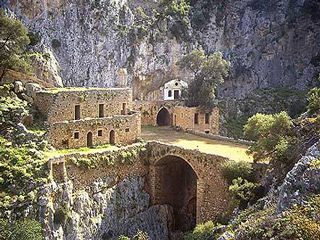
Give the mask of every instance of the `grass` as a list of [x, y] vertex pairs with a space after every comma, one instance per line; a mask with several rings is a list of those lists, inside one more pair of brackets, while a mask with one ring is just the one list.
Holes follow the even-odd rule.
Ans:
[[188, 133], [182, 131], [178, 132], [170, 128], [164, 127], [142, 126], [142, 138], [146, 141], [150, 141], [154, 140], [166, 143], [173, 144], [189, 149], [197, 149], [205, 153], [220, 155], [236, 161], [253, 161], [253, 158], [246, 153], [248, 146], [222, 141], [214, 140], [198, 136]]
[[48, 158], [54, 157], [57, 156], [61, 156], [74, 153], [93, 153], [102, 152], [106, 150], [114, 150], [118, 149], [118, 147], [108, 144], [104, 145], [95, 146], [92, 148], [84, 147], [76, 149], [66, 149], [56, 150], [45, 152], [45, 156]]

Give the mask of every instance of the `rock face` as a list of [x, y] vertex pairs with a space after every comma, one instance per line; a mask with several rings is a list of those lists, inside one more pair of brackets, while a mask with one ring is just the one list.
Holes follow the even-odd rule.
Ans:
[[319, 193], [320, 191], [320, 142], [318, 142], [310, 148], [307, 152], [287, 175], [280, 189], [279, 199], [277, 205], [277, 210], [280, 212], [293, 205], [294, 204], [300, 203], [305, 199], [306, 195], [314, 193]]
[[[220, 50], [232, 63], [230, 78], [220, 87], [218, 92], [220, 97], [228, 96], [242, 98], [255, 89], [273, 86], [284, 86], [305, 89], [314, 84], [316, 74], [319, 70], [320, 48], [320, 30], [319, 3], [314, 0], [299, 0], [263, 1], [259, 0], [199, 1], [191, 1], [191, 13], [185, 17], [185, 25], [180, 26], [181, 19], [171, 14], [161, 18], [152, 13], [154, 9], [161, 13], [164, 9], [156, 1], [98, 0], [83, 1], [79, 0], [31, 1], [3, 0], [3, 5], [22, 18], [31, 32], [39, 33], [39, 42], [35, 48], [46, 53], [49, 68], [58, 85], [62, 81], [65, 86], [94, 86], [107, 87], [126, 84], [136, 86], [158, 87], [165, 82], [177, 77], [189, 80], [191, 75], [176, 68], [175, 62], [184, 54], [201, 45], [208, 52]], [[127, 76], [123, 76], [122, 72], [127, 72]]]
[[139, 177], [128, 177], [115, 185], [110, 186], [113, 179], [98, 180], [91, 185], [89, 190], [81, 190], [77, 192], [73, 192], [73, 185], [71, 181], [59, 184], [53, 183], [52, 188], [46, 188], [52, 190], [55, 194], [54, 200], [49, 201], [50, 197], [40, 197], [38, 203], [40, 212], [50, 213], [42, 215], [46, 228], [46, 239], [64, 239], [68, 240], [81, 239], [116, 239], [120, 235], [124, 235], [132, 237], [140, 230], [146, 232], [153, 239], [168, 239], [169, 233], [167, 225], [172, 221], [173, 212], [172, 207], [162, 205], [149, 206], [149, 195], [143, 190], [144, 184], [143, 178]]

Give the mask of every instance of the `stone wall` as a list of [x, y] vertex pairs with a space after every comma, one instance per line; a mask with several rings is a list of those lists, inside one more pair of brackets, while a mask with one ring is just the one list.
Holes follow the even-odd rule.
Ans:
[[[101, 118], [69, 121], [57, 122], [50, 125], [49, 136], [49, 143], [56, 148], [77, 148], [87, 146], [88, 142], [88, 134], [92, 132], [92, 145], [100, 145], [114, 143], [126, 145], [136, 142], [141, 135], [141, 118], [140, 113], [134, 113], [131, 115], [117, 115], [119, 116]], [[111, 131], [114, 131], [114, 142], [111, 142], [110, 135]]]
[[160, 183], [157, 171], [159, 168], [157, 165], [158, 161], [164, 158], [171, 157], [174, 159], [177, 157], [182, 159], [188, 163], [194, 171], [197, 177], [196, 195], [196, 222], [199, 223], [214, 219], [225, 211], [228, 206], [228, 186], [221, 173], [221, 164], [229, 159], [221, 156], [202, 153], [199, 150], [185, 149], [184, 148], [157, 142], [149, 142], [147, 146], [148, 154], [148, 159], [150, 163], [150, 172], [151, 200], [153, 204], [157, 204], [159, 199], [157, 195]]
[[[214, 219], [228, 209], [228, 186], [221, 174], [221, 164], [229, 159], [219, 156], [202, 153], [198, 151], [156, 142], [149, 142], [145, 144], [135, 144], [117, 150], [94, 153], [78, 153], [55, 157], [49, 160], [48, 164], [51, 171], [53, 181], [59, 186], [51, 199], [52, 203], [48, 204], [48, 219], [46, 227], [48, 234], [60, 234], [61, 237], [49, 239], [76, 239], [76, 237], [91, 239], [99, 239], [111, 229], [113, 237], [121, 233], [132, 236], [139, 227], [155, 239], [169, 239], [170, 231], [178, 230], [173, 226], [180, 226], [175, 219], [176, 213], [173, 205], [178, 198], [168, 188], [170, 183], [171, 189], [180, 189], [184, 196], [179, 196], [183, 204], [189, 200], [195, 201], [194, 206], [195, 216], [195, 221], [199, 223]], [[64, 225], [53, 224], [54, 217], [63, 203], [68, 205], [71, 219]], [[188, 166], [188, 170], [184, 172], [182, 182], [176, 181], [180, 178], [169, 178], [164, 181], [160, 178], [174, 175], [176, 168], [183, 165]], [[166, 158], [166, 166], [158, 164]], [[193, 176], [192, 181], [187, 179], [191, 171]], [[170, 207], [163, 203], [170, 203]], [[89, 222], [94, 220], [95, 224]]]
[[[179, 126], [184, 130], [191, 129], [197, 131], [205, 132], [214, 134], [218, 134], [219, 130], [219, 110], [216, 106], [213, 110], [212, 113], [207, 113], [208, 115], [208, 120], [207, 124], [205, 121], [205, 117], [206, 113], [199, 111], [199, 109], [194, 107], [193, 108], [181, 106], [178, 106], [173, 108], [173, 125], [175, 126]], [[195, 114], [198, 114], [198, 124], [195, 124]]]
[[75, 119], [75, 105], [80, 105], [80, 119], [91, 118], [99, 118], [99, 104], [103, 104], [104, 117], [107, 117], [115, 115], [126, 115], [131, 109], [132, 95], [132, 91], [129, 89], [116, 88], [112, 89], [98, 89], [72, 88], [68, 89], [62, 88], [64, 89], [55, 89], [37, 92], [35, 103], [42, 113], [47, 114], [49, 124], [56, 122], [65, 121], [65, 120], [70, 121]]

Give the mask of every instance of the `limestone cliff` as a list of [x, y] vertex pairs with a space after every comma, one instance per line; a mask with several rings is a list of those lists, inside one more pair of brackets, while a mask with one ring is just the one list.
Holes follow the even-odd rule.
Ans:
[[[314, 84], [316, 74], [319, 70], [320, 48], [320, 6], [317, 0], [274, 0], [270, 1], [252, 0], [234, 0], [190, 1], [191, 7], [190, 14], [182, 19], [178, 16], [164, 12], [164, 6], [157, 3], [157, 1], [97, 0], [84, 1], [80, 0], [56, 0], [52, 1], [42, 0], [38, 1], [32, 0], [1, 0], [1, 4], [24, 20], [29, 30], [39, 35], [39, 42], [34, 48], [49, 53], [52, 69], [47, 70], [54, 76], [66, 86], [101, 86], [108, 87], [123, 84], [155, 88], [164, 82], [178, 76], [189, 79], [188, 73], [178, 71], [174, 63], [183, 55], [201, 44], [207, 52], [219, 50], [231, 61], [231, 76], [219, 89], [219, 96], [243, 98], [254, 89], [272, 86], [284, 86], [305, 89]], [[126, 71], [127, 75], [121, 78], [121, 73]]]

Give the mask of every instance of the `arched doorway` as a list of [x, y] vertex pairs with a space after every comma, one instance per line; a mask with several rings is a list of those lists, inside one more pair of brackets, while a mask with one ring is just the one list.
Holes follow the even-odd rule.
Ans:
[[109, 136], [109, 143], [111, 144], [115, 144], [115, 131], [113, 130], [111, 130]]
[[169, 126], [170, 124], [170, 116], [169, 111], [165, 108], [163, 108], [158, 112], [157, 117], [157, 125], [160, 126]]
[[155, 183], [157, 186], [154, 193], [154, 204], [167, 204], [173, 206], [174, 218], [174, 222], [171, 231], [180, 231], [185, 232], [193, 229], [196, 225], [197, 193], [197, 175], [189, 164], [182, 158], [174, 156], [167, 156], [157, 161], [155, 165]]
[[87, 147], [91, 148], [93, 145], [93, 141], [92, 132], [88, 132], [87, 135]]

